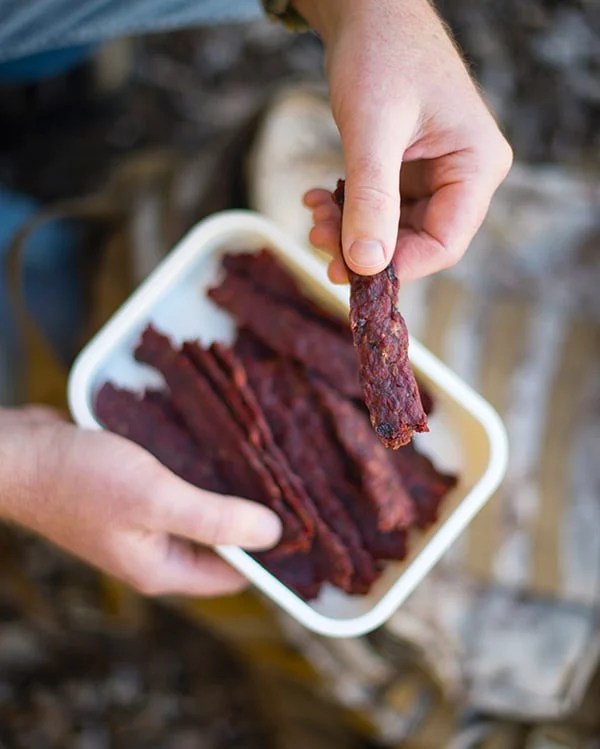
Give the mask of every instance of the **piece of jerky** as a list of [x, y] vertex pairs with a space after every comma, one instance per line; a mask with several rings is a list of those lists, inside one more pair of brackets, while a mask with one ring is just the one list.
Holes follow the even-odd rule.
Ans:
[[219, 344], [213, 345], [210, 351], [206, 351], [196, 343], [185, 343], [184, 352], [204, 375], [208, 377], [219, 395], [227, 405], [235, 419], [246, 433], [251, 443], [259, 450], [263, 461], [275, 478], [289, 504], [305, 523], [315, 528], [315, 537], [313, 543], [313, 555], [331, 582], [344, 590], [349, 590], [352, 571], [352, 563], [348, 552], [342, 542], [321, 519], [319, 512], [305, 490], [303, 483], [291, 470], [286, 459], [275, 443], [271, 433], [252, 391], [248, 388], [245, 371], [241, 363], [230, 350]]
[[342, 501], [332, 490], [328, 474], [331, 467], [326, 463], [326, 452], [329, 446], [324, 444], [326, 438], [319, 409], [308, 383], [292, 362], [284, 360], [261, 362], [255, 360], [248, 363], [249, 373], [253, 388], [269, 421], [276, 439], [296, 473], [302, 477], [308, 492], [315, 502], [324, 520], [348, 548], [354, 569], [350, 593], [365, 593], [380, 573], [372, 556], [365, 547], [357, 525]]
[[272, 360], [278, 358], [278, 354], [268, 347], [247, 328], [239, 327], [233, 347], [233, 351], [241, 360], [245, 364], [249, 361], [259, 361]]
[[401, 448], [392, 454], [392, 461], [399, 475], [406, 486], [413, 500], [416, 513], [416, 524], [423, 529], [437, 522], [440, 506], [444, 498], [457, 484], [457, 476], [453, 474], [445, 474], [438, 471], [431, 460], [419, 452], [412, 443]]
[[223, 259], [223, 265], [226, 271], [250, 280], [256, 289], [278, 301], [294, 308], [304, 316], [317, 322], [335, 332], [351, 345], [352, 337], [347, 321], [329, 312], [317, 304], [304, 294], [295, 278], [276, 258], [273, 253], [266, 249], [262, 249], [258, 252], [248, 253], [233, 253], [225, 255]]
[[185, 355], [173, 348], [168, 339], [150, 326], [144, 332], [135, 353], [136, 359], [157, 369], [163, 376], [171, 392], [173, 404], [200, 448], [202, 454], [208, 456], [217, 466], [221, 480], [227, 484], [231, 493], [266, 504], [278, 514], [282, 521], [283, 533], [278, 549], [283, 553], [308, 548], [314, 529], [303, 522], [290, 508], [281, 490], [263, 463], [258, 452], [246, 439], [243, 432], [216, 394], [208, 381], [202, 377]]
[[[377, 514], [363, 492], [355, 463], [348, 457], [339, 443], [329, 415], [314, 398], [311, 385], [311, 401], [314, 415], [319, 418], [319, 426], [311, 427], [311, 443], [318, 454], [320, 463], [326, 472], [328, 481], [334, 495], [341, 501], [359, 532], [363, 546], [375, 560], [404, 559], [406, 552], [406, 535], [404, 531], [381, 532], [377, 524]], [[277, 431], [280, 404], [277, 391], [286, 386], [286, 379], [292, 376], [297, 387], [298, 379], [306, 385], [307, 381], [298, 370], [289, 369], [283, 360], [255, 359], [252, 346], [243, 345], [241, 352], [252, 385], [267, 412], [271, 411], [272, 423], [278, 440], [282, 440], [284, 436]], [[363, 418], [368, 434], [379, 449], [383, 450], [372, 431], [366, 414]], [[305, 433], [304, 423], [300, 420], [296, 425]], [[306, 439], [298, 439], [298, 445], [306, 445]], [[296, 391], [291, 400], [301, 400]], [[294, 385], [288, 385], [294, 394]], [[269, 399], [274, 399], [274, 403], [269, 403]]]
[[305, 553], [292, 554], [285, 557], [277, 556], [269, 552], [256, 554], [255, 558], [270, 572], [285, 585], [306, 601], [315, 599], [319, 594], [324, 578], [318, 569], [315, 560], [312, 555]]
[[409, 494], [390, 461], [390, 456], [375, 436], [366, 417], [354, 404], [344, 399], [325, 383], [315, 380], [313, 386], [320, 399], [323, 408], [328, 412], [337, 438], [346, 453], [355, 466], [365, 499], [370, 503], [372, 511], [377, 519], [377, 527], [383, 532], [408, 528], [414, 520], [413, 504]]
[[147, 393], [141, 398], [136, 394], [106, 382], [98, 392], [95, 402], [95, 413], [104, 426], [111, 431], [135, 442], [146, 449], [168, 468], [185, 480], [199, 488], [226, 494], [226, 488], [218, 475], [215, 464], [199, 454], [198, 447], [189, 433], [170, 411], [168, 401], [163, 394], [153, 392]]
[[318, 375], [349, 398], [360, 397], [361, 391], [357, 376], [356, 362], [354, 352], [340, 336], [311, 319], [305, 317], [295, 309], [262, 294], [247, 279], [229, 273], [220, 285], [210, 290], [209, 295], [217, 304], [231, 313], [240, 325], [248, 329], [265, 344], [282, 356], [294, 359]]
[[[360, 380], [374, 430], [386, 447], [396, 449], [410, 441], [414, 433], [428, 431], [426, 415], [423, 408], [417, 384], [408, 359], [408, 334], [404, 320], [396, 307], [399, 288], [399, 283], [391, 263], [386, 269], [372, 276], [364, 276], [347, 269], [350, 282], [350, 324], [359, 364]], [[340, 179], [334, 195], [335, 202], [343, 209], [344, 195], [344, 182]]]
[[[218, 387], [223, 398], [229, 402], [246, 430], [250, 439], [262, 445], [263, 454], [274, 458], [281, 470], [279, 481], [288, 483], [296, 493], [300, 503], [314, 521], [316, 532], [314, 555], [319, 560], [326, 578], [344, 590], [350, 591], [353, 568], [351, 550], [346, 547], [345, 540], [328, 520], [327, 509], [322, 503], [313, 501], [313, 495], [306, 483], [306, 477], [293, 462], [288, 462], [289, 455], [282, 444], [276, 443], [262, 408], [248, 382], [247, 374], [243, 364], [229, 348], [218, 342], [211, 346], [210, 352], [204, 352], [204, 358], [211, 354], [222, 370], [222, 378], [212, 371], [211, 377], [221, 381]], [[197, 345], [189, 347], [190, 355], [202, 358], [201, 351]]]

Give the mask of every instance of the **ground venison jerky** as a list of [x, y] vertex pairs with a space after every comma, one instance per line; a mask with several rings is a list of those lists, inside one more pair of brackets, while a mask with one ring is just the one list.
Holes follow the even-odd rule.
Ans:
[[[427, 431], [427, 419], [422, 405], [418, 387], [408, 359], [408, 335], [405, 323], [396, 306], [399, 284], [391, 263], [386, 269], [372, 276], [362, 276], [348, 269], [351, 290], [350, 295], [350, 324], [359, 364], [360, 381], [373, 428], [385, 446], [394, 449], [409, 442], [415, 432]], [[344, 199], [344, 183], [341, 179], [334, 194], [334, 201], [342, 208]]]
[[282, 521], [283, 535], [280, 550], [290, 551], [308, 548], [314, 529], [301, 522], [286, 503], [281, 491], [256, 451], [246, 440], [242, 431], [215, 393], [207, 380], [201, 376], [185, 355], [172, 347], [168, 339], [149, 326], [144, 332], [135, 353], [136, 359], [157, 369], [163, 376], [171, 392], [173, 404], [199, 446], [201, 454], [205, 454], [215, 461], [222, 481], [228, 485], [231, 493], [266, 504], [278, 514]]
[[292, 361], [278, 360], [269, 362], [255, 362], [249, 367], [251, 381], [278, 442], [296, 473], [301, 476], [323, 519], [347, 546], [354, 566], [354, 572], [350, 592], [357, 593], [366, 592], [380, 573], [373, 557], [365, 547], [358, 526], [340, 498], [333, 492], [329, 472], [336, 469], [328, 460], [327, 448], [326, 437], [319, 408], [308, 383]]
[[416, 516], [416, 523], [418, 527], [425, 528], [436, 522], [440, 505], [445, 497], [457, 484], [457, 476], [452, 474], [445, 474], [438, 471], [428, 457], [418, 452], [412, 443], [393, 452], [390, 456], [393, 464], [404, 484], [407, 488], [413, 500]]
[[272, 434], [254, 394], [247, 385], [247, 377], [242, 363], [235, 356], [231, 350], [222, 345], [214, 344], [208, 352], [196, 343], [186, 343], [183, 348], [184, 352], [211, 381], [216, 390], [231, 411], [232, 415], [258, 450], [266, 466], [272, 474], [291, 508], [306, 524], [315, 527], [314, 554], [318, 558], [328, 580], [344, 590], [350, 591], [353, 566], [350, 552], [335, 532], [324, 521], [319, 510], [307, 492], [302, 479], [292, 470], [285, 455], [274, 442]]
[[377, 527], [384, 532], [406, 528], [414, 521], [413, 504], [409, 494], [391, 463], [389, 454], [376, 438], [369, 426], [367, 417], [350, 402], [343, 399], [331, 388], [322, 382], [315, 381], [313, 385], [323, 407], [329, 414], [337, 438], [346, 454], [355, 465], [357, 474], [360, 478], [362, 492], [377, 520]]
[[215, 465], [205, 456], [201, 456], [196, 443], [186, 428], [179, 423], [173, 412], [166, 409], [165, 404], [154, 392], [146, 394], [142, 399], [134, 393], [107, 383], [101, 388], [96, 397], [95, 412], [102, 424], [111, 431], [135, 442], [146, 449], [168, 468], [185, 480], [200, 488], [215, 492], [226, 493], [226, 488], [218, 475]]
[[225, 255], [223, 259], [223, 265], [227, 272], [249, 279], [259, 291], [289, 306], [294, 308], [304, 316], [318, 322], [327, 328], [335, 332], [351, 345], [352, 337], [346, 320], [327, 311], [314, 302], [303, 293], [295, 278], [275, 257], [269, 250], [263, 249], [258, 252], [248, 253], [234, 253]]
[[257, 291], [247, 279], [229, 274], [219, 286], [210, 290], [209, 295], [218, 305], [230, 312], [240, 325], [248, 329], [267, 346], [277, 352], [280, 356], [292, 358], [330, 383], [346, 396], [352, 398], [361, 396], [354, 353], [344, 340], [338, 335], [313, 320], [305, 318], [300, 312]]

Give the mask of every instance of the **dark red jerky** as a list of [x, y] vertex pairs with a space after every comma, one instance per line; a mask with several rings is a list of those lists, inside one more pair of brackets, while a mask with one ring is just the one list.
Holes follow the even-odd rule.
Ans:
[[272, 574], [284, 584], [305, 600], [311, 600], [317, 597], [321, 589], [324, 579], [319, 571], [312, 555], [306, 554], [293, 554], [282, 558], [274, 555], [270, 552], [255, 554], [256, 559]]
[[347, 320], [330, 313], [315, 303], [303, 293], [295, 278], [275, 257], [269, 250], [264, 249], [258, 252], [229, 254], [224, 256], [223, 265], [227, 271], [251, 281], [256, 289], [276, 300], [294, 308], [304, 316], [318, 322], [339, 335], [351, 344], [352, 339]]
[[418, 452], [412, 443], [401, 448], [393, 453], [392, 458], [395, 467], [408, 489], [414, 502], [416, 514], [416, 524], [423, 529], [437, 522], [440, 506], [445, 497], [457, 484], [457, 476], [439, 472], [428, 457]]
[[434, 406], [434, 402], [432, 394], [427, 390], [425, 386], [417, 382], [423, 410], [428, 417], [433, 413]]
[[354, 564], [354, 573], [350, 591], [354, 593], [366, 592], [379, 573], [378, 569], [363, 543], [358, 527], [341, 500], [332, 490], [328, 473], [331, 467], [326, 458], [331, 446], [327, 442], [319, 409], [308, 383], [292, 362], [283, 360], [267, 362], [251, 362], [249, 366], [251, 382], [272, 427], [274, 435], [296, 473], [301, 476], [309, 494], [313, 498], [324, 520], [347, 547]]
[[[371, 276], [362, 276], [348, 269], [351, 290], [350, 295], [350, 325], [359, 364], [360, 379], [373, 428], [386, 447], [396, 449], [410, 441], [414, 433], [428, 431], [426, 415], [423, 408], [417, 384], [408, 359], [408, 334], [404, 320], [396, 307], [399, 288], [399, 283], [393, 268], [390, 264], [385, 270]], [[344, 197], [344, 182], [340, 179], [334, 195], [335, 202], [343, 209]]]
[[223, 370], [218, 359], [211, 350], [204, 349], [198, 342], [189, 341], [184, 343], [182, 350], [194, 365], [209, 381], [238, 424], [242, 429], [254, 447], [262, 449], [265, 441], [254, 415], [248, 409], [240, 392], [231, 376]]
[[228, 349], [221, 344], [213, 345], [209, 352], [193, 341], [184, 344], [183, 351], [200, 371], [210, 380], [217, 393], [229, 409], [233, 417], [245, 433], [251, 445], [259, 451], [260, 456], [281, 490], [288, 505], [300, 519], [304, 527], [314, 533], [318, 513], [312, 501], [307, 495], [301, 480], [294, 474], [285, 457], [274, 441], [269, 427], [253, 394], [246, 385], [246, 375], [242, 365]]
[[322, 405], [330, 416], [336, 436], [345, 453], [354, 464], [357, 476], [360, 477], [362, 492], [377, 520], [377, 527], [384, 532], [406, 528], [414, 521], [413, 506], [409, 495], [390, 461], [390, 456], [374, 435], [364, 414], [353, 404], [340, 397], [333, 389], [316, 380], [313, 385]]
[[[370, 502], [366, 502], [360, 486], [360, 479], [356, 479], [356, 467], [344, 452], [336, 437], [330, 417], [316, 400], [312, 391], [309, 396], [313, 415], [319, 418], [319, 426], [311, 424], [309, 432], [306, 422], [296, 416], [295, 420], [301, 434], [311, 434], [310, 444], [318, 456], [319, 465], [325, 470], [329, 486], [334, 496], [342, 503], [348, 514], [350, 528], [357, 530], [360, 536], [360, 543], [374, 560], [393, 559], [403, 559], [406, 552], [406, 540], [404, 531], [381, 532], [377, 526], [377, 515]], [[291, 378], [297, 386], [299, 381], [307, 385], [305, 378], [293, 367], [280, 360], [260, 363], [249, 358], [247, 365], [250, 381], [266, 410], [275, 409], [270, 415], [275, 435], [278, 440], [284, 440], [285, 434], [280, 417], [281, 401], [277, 394]], [[376, 565], [355, 551], [356, 579], [354, 592], [360, 592], [361, 581], [366, 581], [374, 574], [379, 575]], [[305, 401], [307, 395], [299, 388], [291, 387], [286, 404]], [[363, 417], [374, 444], [379, 445], [368, 424], [368, 419]], [[302, 450], [308, 442], [300, 437], [295, 442]]]
[[96, 415], [106, 428], [115, 433], [132, 440], [150, 452], [163, 464], [186, 481], [206, 490], [224, 493], [226, 489], [217, 474], [216, 468], [208, 459], [199, 455], [197, 445], [189, 433], [168, 411], [162, 395], [151, 392], [141, 398], [132, 392], [105, 383], [96, 396], [95, 409]]
[[241, 327], [238, 332], [233, 348], [234, 353], [246, 366], [248, 362], [256, 361], [271, 360], [277, 358], [277, 354], [273, 350], [269, 348], [250, 331], [246, 328]]
[[272, 434], [254, 394], [248, 386], [246, 373], [242, 364], [231, 351], [221, 344], [214, 344], [208, 352], [195, 343], [186, 343], [183, 350], [211, 381], [218, 393], [228, 405], [234, 417], [247, 434], [250, 440], [259, 450], [264, 463], [269, 469], [279, 485], [288, 504], [308, 527], [314, 528], [313, 555], [331, 582], [344, 590], [350, 591], [353, 567], [350, 555], [343, 543], [323, 520], [311, 497], [307, 493], [302, 480], [292, 471], [286, 458], [273, 439]]
[[278, 547], [282, 553], [308, 548], [313, 529], [303, 526], [284, 501], [281, 491], [264, 465], [256, 451], [246, 440], [242, 431], [215, 393], [207, 380], [201, 376], [185, 355], [175, 350], [168, 339], [149, 326], [144, 332], [135, 353], [136, 359], [155, 368], [163, 375], [172, 395], [172, 402], [196, 441], [202, 455], [215, 462], [221, 479], [231, 493], [264, 503], [276, 512], [282, 520], [283, 530], [282, 539]]
[[[258, 393], [253, 392], [248, 383], [248, 376], [242, 364], [230, 350], [220, 344], [214, 344], [212, 349], [224, 369], [228, 371], [238, 391], [244, 399], [255, 424], [261, 424], [262, 432], [271, 450], [281, 456], [280, 461], [288, 466], [288, 461], [295, 473], [292, 473], [301, 489], [304, 506], [308, 508], [315, 520], [317, 531], [313, 549], [315, 557], [321, 566], [323, 575], [330, 581], [347, 591], [351, 591], [354, 572], [352, 561], [352, 554], [338, 530], [330, 521], [331, 507], [326, 505], [321, 498], [316, 496], [307, 482], [307, 477], [298, 464], [290, 460], [290, 454], [286, 449], [288, 442], [277, 439], [276, 446], [270, 427], [264, 420], [268, 415]], [[285, 411], [281, 410], [289, 424], [294, 422], [291, 414]], [[307, 444], [300, 434], [300, 444]], [[268, 404], [272, 405], [273, 401], [269, 399]], [[361, 582], [361, 590], [365, 585]]]
[[355, 356], [350, 347], [336, 334], [314, 321], [304, 317], [297, 311], [256, 291], [248, 280], [229, 274], [220, 286], [210, 290], [209, 295], [217, 304], [231, 313], [240, 325], [247, 328], [265, 344], [282, 356], [292, 358], [320, 376], [349, 398], [360, 397], [360, 387], [357, 377]]

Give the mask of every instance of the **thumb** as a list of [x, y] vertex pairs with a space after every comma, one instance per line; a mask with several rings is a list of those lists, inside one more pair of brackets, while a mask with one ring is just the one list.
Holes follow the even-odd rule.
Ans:
[[412, 133], [412, 118], [404, 116], [399, 118], [381, 108], [359, 109], [354, 112], [350, 121], [339, 123], [346, 169], [345, 201], [342, 223], [342, 248], [345, 260], [349, 268], [359, 274], [371, 275], [384, 269], [390, 262], [394, 253], [398, 231], [400, 211], [400, 170], [402, 159]]
[[156, 481], [153, 488], [154, 510], [152, 517], [152, 530], [169, 533], [199, 543], [211, 546], [222, 545], [233, 545], [252, 550], [270, 548], [276, 544], [281, 534], [281, 523], [277, 515], [266, 507], [253, 501], [213, 493], [194, 487], [171, 473], [165, 473], [160, 481]]

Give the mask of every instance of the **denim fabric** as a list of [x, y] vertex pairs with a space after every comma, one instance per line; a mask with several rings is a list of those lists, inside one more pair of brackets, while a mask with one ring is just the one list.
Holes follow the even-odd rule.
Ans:
[[0, 61], [20, 58], [46, 50], [57, 49], [83, 44], [96, 43], [112, 38], [234, 20], [242, 21], [260, 17], [263, 11], [258, 0], [0, 0]]

